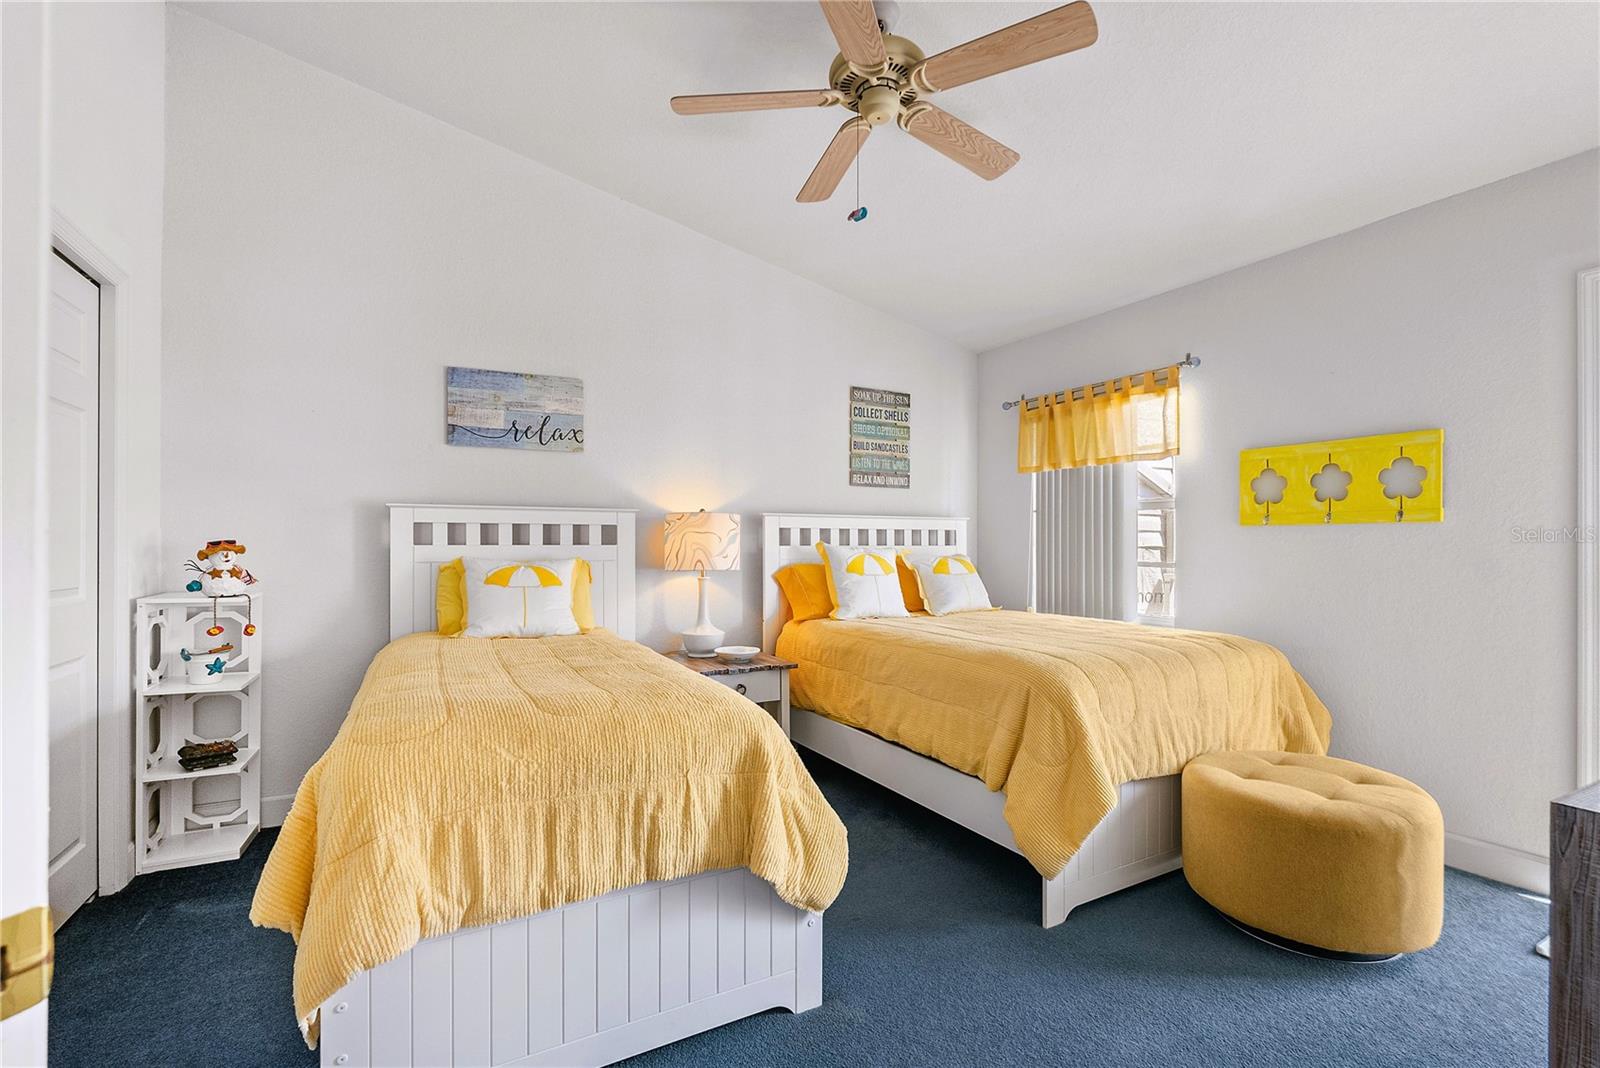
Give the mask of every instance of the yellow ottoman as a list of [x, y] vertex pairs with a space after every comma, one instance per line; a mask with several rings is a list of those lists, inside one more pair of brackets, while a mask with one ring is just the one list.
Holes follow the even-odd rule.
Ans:
[[1441, 933], [1443, 904], [1443, 828], [1440, 810], [1429, 794], [1406, 779], [1350, 761], [1317, 755], [1270, 752], [1218, 752], [1193, 759], [1182, 773], [1182, 853], [1187, 881], [1201, 897], [1234, 921], [1290, 942], [1361, 957], [1383, 957], [1425, 949], [1435, 943]]

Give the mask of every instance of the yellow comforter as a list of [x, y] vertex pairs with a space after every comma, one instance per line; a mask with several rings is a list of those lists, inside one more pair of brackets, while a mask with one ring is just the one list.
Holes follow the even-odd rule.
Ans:
[[1239, 749], [1326, 753], [1331, 725], [1327, 710], [1276, 648], [1231, 635], [1014, 611], [853, 621], [817, 620], [785, 626], [776, 653], [800, 664], [792, 674], [793, 703], [880, 736], [983, 780], [990, 789], [1006, 791], [1005, 816], [1023, 853], [1043, 875], [1055, 877], [1115, 803], [1121, 783], [1179, 772], [1188, 760], [1207, 751]]
[[635, 643], [595, 630], [571, 637], [493, 640], [415, 635], [397, 640], [377, 654], [332, 745], [306, 775], [259, 882], [250, 916], [254, 924], [287, 930], [298, 942], [294, 971], [294, 1005], [309, 1043], [316, 1040], [318, 1005], [356, 973], [394, 958], [424, 938], [526, 915], [631, 885], [721, 868], [748, 867], [795, 907], [822, 911], [843, 886], [847, 860], [846, 832], [773, 719], [735, 693]]

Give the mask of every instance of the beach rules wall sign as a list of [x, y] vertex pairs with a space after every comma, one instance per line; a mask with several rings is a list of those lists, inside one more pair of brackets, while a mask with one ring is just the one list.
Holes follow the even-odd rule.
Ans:
[[910, 395], [904, 392], [852, 386], [850, 390], [849, 415], [850, 426], [849, 485], [856, 486], [910, 488]]

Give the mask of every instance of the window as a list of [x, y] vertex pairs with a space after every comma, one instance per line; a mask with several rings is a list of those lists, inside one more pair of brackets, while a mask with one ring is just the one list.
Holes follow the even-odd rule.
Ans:
[[1175, 548], [1175, 481], [1174, 458], [1169, 457], [1158, 460], [1136, 462], [1137, 492], [1137, 613], [1139, 622], [1169, 625], [1174, 624]]

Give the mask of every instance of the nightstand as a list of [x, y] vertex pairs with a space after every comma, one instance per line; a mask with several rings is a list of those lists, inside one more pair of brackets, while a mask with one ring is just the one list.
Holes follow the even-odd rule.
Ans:
[[691, 658], [679, 650], [663, 655], [743, 695], [752, 701], [765, 707], [774, 717], [787, 737], [790, 733], [789, 671], [799, 665], [765, 653], [759, 654], [746, 663], [728, 663], [716, 658]]

